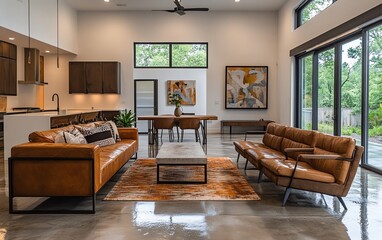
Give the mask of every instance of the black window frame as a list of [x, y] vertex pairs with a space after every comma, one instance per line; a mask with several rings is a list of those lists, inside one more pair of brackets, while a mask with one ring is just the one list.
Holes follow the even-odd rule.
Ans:
[[[312, 2], [316, 0], [305, 0], [299, 4], [295, 10], [295, 29], [303, 25], [301, 15], [302, 15], [302, 11]], [[332, 4], [333, 4], [338, 0], [333, 0]]]
[[[317, 82], [317, 73], [316, 75], [318, 64], [318, 53], [322, 52], [330, 48], [335, 48], [335, 54], [337, 54], [335, 61], [335, 81], [336, 93], [334, 106], [336, 107], [340, 106], [341, 96], [340, 81], [340, 67], [341, 57], [338, 56], [342, 50], [340, 46], [345, 43], [353, 40], [360, 36], [362, 40], [362, 86], [361, 133], [361, 145], [365, 147], [368, 151], [368, 101], [369, 101], [368, 97], [369, 91], [368, 87], [369, 81], [368, 73], [369, 69], [368, 50], [368, 31], [374, 28], [374, 27], [382, 25], [382, 20], [378, 20], [363, 27], [354, 32], [350, 33], [335, 40], [327, 43], [321, 46], [294, 56], [295, 62], [295, 88], [296, 94], [295, 99], [294, 126], [301, 129], [301, 109], [302, 103], [301, 99], [302, 95], [301, 69], [300, 60], [309, 55], [313, 55], [312, 67], [313, 67], [312, 75], [313, 80], [312, 87], [312, 106], [313, 110], [312, 114], [314, 115], [317, 108], [317, 98], [316, 93], [318, 89]], [[341, 133], [341, 126], [340, 122], [341, 118], [341, 112], [338, 108], [334, 110], [336, 120], [334, 123], [334, 135], [339, 136]], [[369, 165], [366, 156], [368, 154], [363, 154], [360, 165], [365, 168], [380, 174], [382, 174], [382, 170]], [[317, 117], [312, 115], [312, 129], [317, 131]]]
[[[153, 68], [161, 68], [165, 69], [169, 68], [180, 69], [207, 69], [208, 67], [208, 42], [134, 42], [134, 68], [140, 69]], [[189, 45], [194, 45], [192, 44], [199, 45], [205, 45], [206, 47], [206, 66], [173, 66], [172, 61], [172, 46], [175, 45], [182, 45], [180, 44]], [[144, 44], [169, 45], [169, 66], [137, 66], [136, 51], [137, 45], [139, 45], [140, 44]]]

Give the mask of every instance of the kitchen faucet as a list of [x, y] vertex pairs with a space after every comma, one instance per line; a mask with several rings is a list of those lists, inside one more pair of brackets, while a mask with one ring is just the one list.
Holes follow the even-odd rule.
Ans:
[[57, 112], [59, 112], [59, 95], [56, 93], [55, 92], [52, 96], [52, 101], [54, 101], [54, 98], [56, 95], [57, 99]]

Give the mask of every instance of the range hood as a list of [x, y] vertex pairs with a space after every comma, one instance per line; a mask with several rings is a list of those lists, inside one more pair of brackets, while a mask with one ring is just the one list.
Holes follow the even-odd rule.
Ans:
[[38, 49], [34, 48], [24, 48], [24, 81], [17, 81], [21, 84], [35, 84], [39, 85], [44, 84], [43, 64], [41, 67], [41, 61], [40, 52]]

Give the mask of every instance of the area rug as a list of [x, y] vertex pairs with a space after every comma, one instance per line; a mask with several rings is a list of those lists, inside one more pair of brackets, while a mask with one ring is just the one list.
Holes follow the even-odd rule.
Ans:
[[[260, 198], [246, 180], [240, 173], [229, 158], [219, 158], [208, 158], [208, 180], [207, 184], [157, 184], [156, 179], [156, 163], [155, 159], [138, 159], [120, 178], [116, 184], [103, 200], [121, 200], [144, 201], [193, 200], [260, 200]], [[162, 177], [166, 178], [166, 174], [176, 178], [189, 177], [195, 177], [196, 179], [202, 177], [202, 170], [194, 169], [189, 169], [187, 170], [183, 167], [177, 167], [171, 166], [171, 169], [160, 169], [165, 172]]]

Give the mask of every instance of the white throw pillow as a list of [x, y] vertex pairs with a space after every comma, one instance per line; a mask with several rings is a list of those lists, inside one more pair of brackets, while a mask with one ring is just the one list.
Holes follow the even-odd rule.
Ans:
[[68, 132], [62, 131], [58, 132], [58, 133], [55, 138], [55, 143], [61, 143], [80, 144], [86, 144], [87, 142], [85, 138], [77, 129], [73, 129], [72, 131]]

